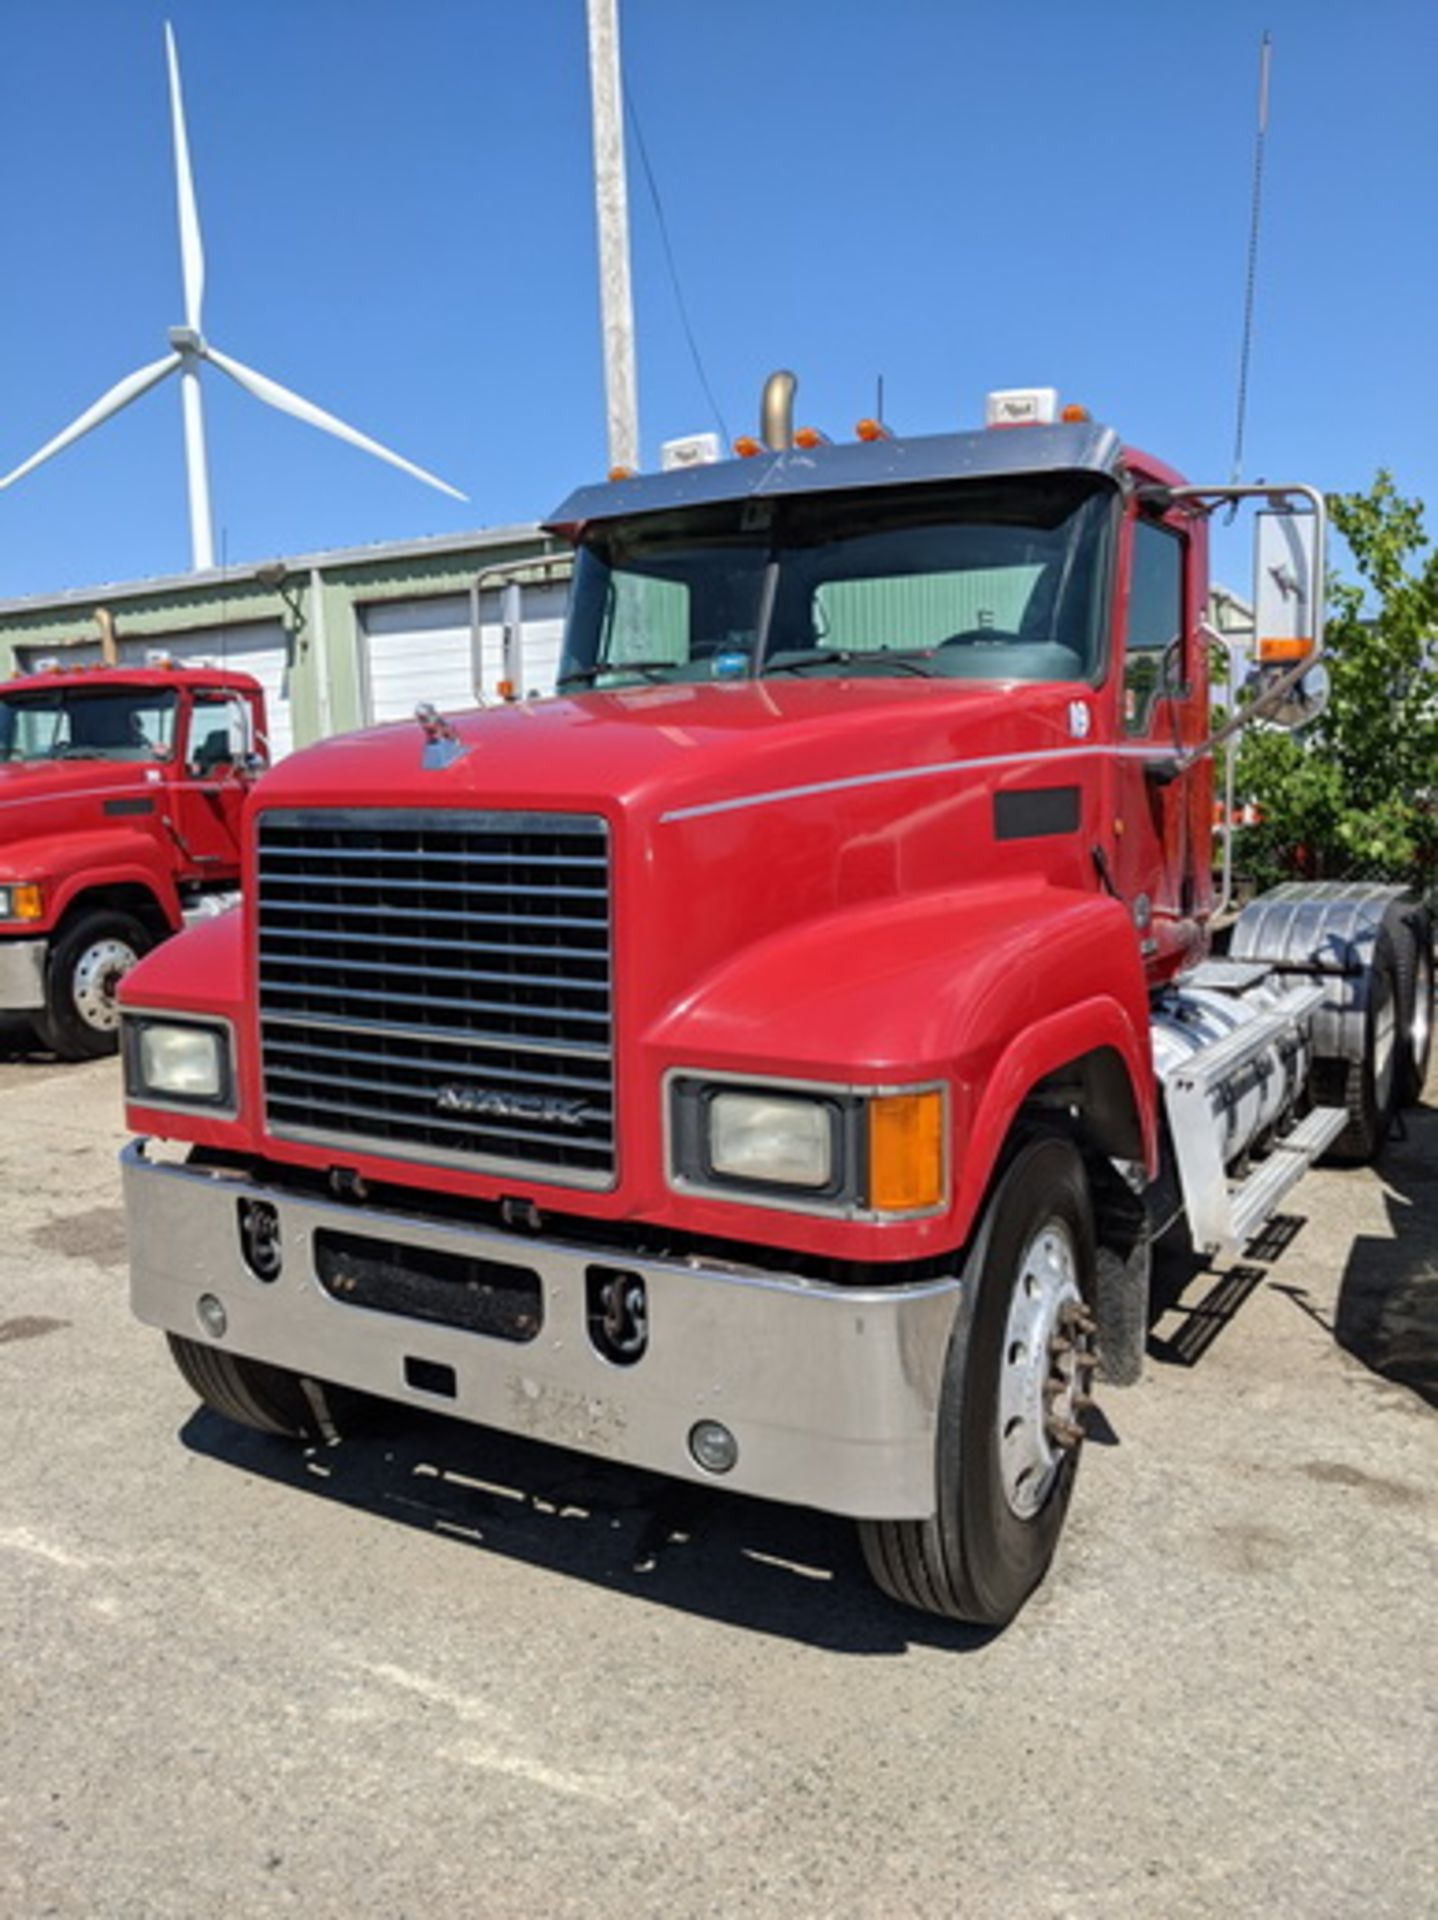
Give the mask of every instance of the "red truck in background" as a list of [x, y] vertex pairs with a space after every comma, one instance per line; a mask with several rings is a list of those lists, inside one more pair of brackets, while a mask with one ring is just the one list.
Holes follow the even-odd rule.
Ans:
[[118, 984], [144, 953], [197, 917], [213, 914], [236, 898], [241, 869], [240, 822], [247, 786], [267, 755], [263, 691], [252, 677], [223, 671], [152, 666], [41, 671], [0, 683], [0, 1014], [27, 1018], [44, 1044], [65, 1060], [93, 1057], [116, 1050], [119, 1035]]
[[1277, 611], [1243, 718], [1296, 725], [1320, 705], [1323, 498], [1308, 488], [1198, 488], [1042, 390], [991, 396], [989, 429], [898, 440], [871, 422], [846, 446], [794, 428], [782, 377], [766, 393], [763, 448], [579, 490], [554, 517], [577, 557], [557, 698], [357, 734], [293, 756], [257, 786], [245, 820], [243, 907], [149, 956], [123, 988], [133, 1305], [211, 1409], [268, 1433], [330, 1438], [375, 1395], [667, 1473], [856, 1518], [873, 1576], [904, 1603], [976, 1622], [1006, 1622], [1046, 1572], [1069, 1504], [1096, 1376], [1131, 1382], [1145, 1352], [1151, 1247], [1172, 1232], [1207, 1250], [1244, 1246], [1320, 1153], [1369, 1157], [1426, 1070], [1432, 1007], [1431, 925], [1398, 888], [1285, 887], [1246, 908], [1217, 956], [1209, 690], [1207, 519], [1229, 500], [1262, 494], [1259, 571]]

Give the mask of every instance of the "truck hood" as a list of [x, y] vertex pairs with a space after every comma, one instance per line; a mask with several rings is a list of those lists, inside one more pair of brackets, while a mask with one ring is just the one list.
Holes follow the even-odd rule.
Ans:
[[141, 797], [161, 790], [162, 777], [153, 764], [76, 759], [62, 762], [0, 762], [0, 851], [20, 840], [76, 827], [102, 824], [105, 802], [125, 796]]
[[975, 754], [1073, 747], [1069, 705], [1078, 695], [1091, 705], [1090, 689], [1034, 686], [1030, 700], [991, 684], [867, 678], [655, 686], [513, 704], [455, 717], [451, 723], [464, 752], [446, 768], [423, 767], [424, 736], [416, 723], [400, 723], [337, 738], [291, 756], [258, 784], [256, 802], [261, 807], [358, 806], [382, 796], [386, 804], [440, 807], [581, 807], [640, 819], [742, 798], [772, 789], [843, 780]]

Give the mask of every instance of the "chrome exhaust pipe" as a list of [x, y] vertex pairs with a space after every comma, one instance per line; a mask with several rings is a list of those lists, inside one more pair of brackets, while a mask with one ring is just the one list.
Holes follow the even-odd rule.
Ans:
[[788, 370], [778, 370], [769, 376], [764, 386], [760, 415], [760, 436], [767, 450], [778, 452], [790, 449], [793, 445], [794, 396], [798, 385], [796, 376]]

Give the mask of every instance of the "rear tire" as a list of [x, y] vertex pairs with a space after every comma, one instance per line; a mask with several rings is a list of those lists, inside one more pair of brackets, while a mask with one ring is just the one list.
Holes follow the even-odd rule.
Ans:
[[1397, 1071], [1397, 1103], [1403, 1107], [1421, 1102], [1431, 1060], [1434, 1002], [1433, 921], [1427, 908], [1419, 908], [1406, 917], [1403, 939], [1397, 947], [1398, 997], [1401, 1024]]
[[356, 1397], [342, 1390], [277, 1366], [206, 1345], [172, 1333], [167, 1336], [173, 1360], [188, 1385], [210, 1410], [233, 1422], [265, 1434], [291, 1439], [316, 1441], [332, 1439], [352, 1424]]
[[46, 969], [46, 1005], [34, 1022], [38, 1036], [61, 1060], [78, 1061], [113, 1054], [118, 1048], [120, 1019], [117, 997], [119, 983], [153, 943], [143, 923], [119, 911], [99, 909], [80, 913], [52, 942]]
[[1317, 1071], [1322, 1102], [1343, 1105], [1350, 1118], [1329, 1152], [1333, 1160], [1350, 1164], [1368, 1163], [1376, 1156], [1386, 1137], [1397, 1099], [1400, 1050], [1400, 1014], [1397, 946], [1386, 926], [1377, 932], [1366, 984], [1367, 999], [1363, 1014], [1363, 1044], [1361, 1060], [1322, 1060]]
[[[994, 1628], [1009, 1623], [1044, 1577], [1062, 1530], [1078, 1464], [1080, 1404], [1092, 1374], [1090, 1305], [1094, 1297], [1095, 1251], [1091, 1201], [1081, 1157], [1068, 1141], [1044, 1136], [1019, 1148], [993, 1193], [964, 1273], [964, 1302], [950, 1342], [936, 1431], [934, 1516], [923, 1521], [860, 1521], [860, 1541], [872, 1577], [893, 1599], [928, 1612]], [[1052, 1436], [1054, 1423], [1071, 1429], [1062, 1443]], [[1055, 1358], [1052, 1343], [1066, 1341], [1067, 1353]]]

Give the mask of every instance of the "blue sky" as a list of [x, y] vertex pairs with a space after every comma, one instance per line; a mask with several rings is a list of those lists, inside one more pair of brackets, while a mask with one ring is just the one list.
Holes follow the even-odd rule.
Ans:
[[[1274, 33], [1273, 92], [1247, 473], [1349, 489], [1389, 464], [1403, 490], [1438, 501], [1438, 252], [1436, 248], [1438, 7], [1399, 0], [1215, 0], [1194, 8], [1125, 0], [971, 5], [945, 0], [621, 0], [626, 68], [707, 366], [731, 433], [750, 430], [764, 373], [783, 363], [800, 373], [799, 416], [839, 435], [871, 409], [878, 374], [898, 431], [977, 424], [988, 387], [1048, 382], [1198, 479], [1229, 473], [1259, 33]], [[160, 354], [181, 309], [161, 22], [177, 25], [208, 270], [205, 328], [212, 340], [464, 488], [465, 507], [264, 408], [215, 375], [206, 388], [217, 539], [229, 561], [536, 518], [605, 467], [583, 0], [6, 0], [0, 13], [0, 472], [19, 462], [123, 373]], [[181, 570], [189, 563], [177, 384], [173, 381], [0, 497], [0, 597]], [[644, 179], [631, 149], [642, 434], [648, 463], [664, 438], [715, 424], [683, 339]]]

